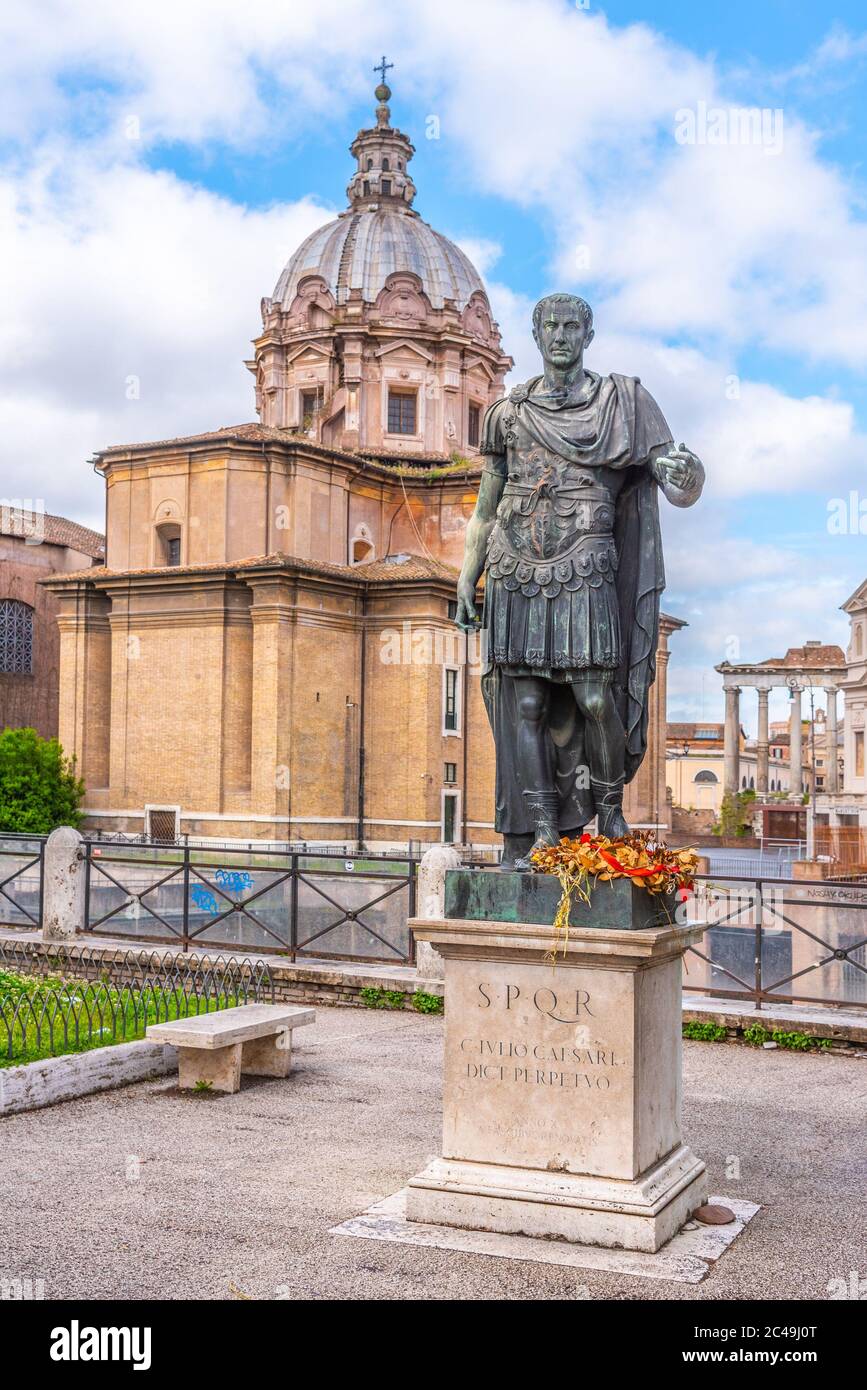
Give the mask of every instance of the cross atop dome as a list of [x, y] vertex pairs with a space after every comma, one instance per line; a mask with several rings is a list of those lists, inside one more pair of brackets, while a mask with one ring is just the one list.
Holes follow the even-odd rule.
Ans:
[[373, 68], [374, 72], [380, 72], [382, 85], [386, 85], [386, 75], [387, 71], [393, 68], [395, 64], [386, 62], [385, 54], [383, 55], [379, 64], [375, 64]]
[[416, 216], [411, 209], [416, 190], [406, 168], [415, 151], [408, 137], [398, 129], [391, 127], [389, 102], [392, 92], [385, 80], [386, 73], [394, 66], [384, 55], [372, 70], [382, 78], [374, 92], [377, 102], [375, 127], [361, 130], [350, 148], [358, 166], [347, 188], [351, 210], [360, 211], [385, 206]]

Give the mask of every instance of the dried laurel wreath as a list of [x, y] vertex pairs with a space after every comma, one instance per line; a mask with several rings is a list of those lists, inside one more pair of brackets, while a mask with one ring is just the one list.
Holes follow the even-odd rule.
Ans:
[[692, 887], [698, 857], [693, 849], [670, 849], [647, 831], [638, 831], [617, 839], [584, 834], [579, 838], [563, 838], [557, 844], [532, 851], [533, 872], [555, 874], [561, 885], [561, 895], [554, 921], [554, 941], [545, 958], [555, 963], [558, 951], [564, 956], [568, 943], [572, 900], [575, 895], [590, 904], [590, 877], [603, 882], [626, 876], [653, 895], [677, 892], [684, 901]]

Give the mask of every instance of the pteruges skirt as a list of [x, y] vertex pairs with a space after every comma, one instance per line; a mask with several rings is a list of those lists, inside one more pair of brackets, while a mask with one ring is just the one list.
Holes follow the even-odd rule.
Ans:
[[486, 579], [484, 620], [489, 659], [510, 676], [533, 676], [559, 682], [579, 681], [590, 668], [613, 670], [619, 666], [621, 655], [620, 616], [614, 574], [595, 572], [585, 577], [579, 587], [558, 586], [560, 591], [549, 598], [540, 587], [535, 594], [526, 594], [521, 586], [512, 587], [489, 571]]

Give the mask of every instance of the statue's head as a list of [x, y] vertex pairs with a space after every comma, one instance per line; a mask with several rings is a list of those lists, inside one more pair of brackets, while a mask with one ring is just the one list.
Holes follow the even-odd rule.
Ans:
[[581, 364], [585, 347], [592, 341], [594, 335], [592, 310], [585, 300], [574, 294], [554, 294], [545, 297], [538, 302], [533, 311], [533, 335], [545, 362], [564, 371]]

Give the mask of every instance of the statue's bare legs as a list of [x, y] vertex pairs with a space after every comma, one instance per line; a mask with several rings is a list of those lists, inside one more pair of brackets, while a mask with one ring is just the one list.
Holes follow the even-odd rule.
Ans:
[[515, 685], [518, 715], [516, 758], [524, 797], [533, 820], [535, 832], [534, 841], [526, 855], [516, 861], [515, 868], [528, 869], [532, 867], [530, 856], [533, 850], [558, 843], [560, 836], [558, 813], [558, 796], [554, 787], [553, 754], [547, 726], [547, 719], [550, 697], [550, 684], [545, 679], [530, 677], [515, 677]]
[[585, 748], [589, 768], [590, 784], [597, 811], [599, 833], [614, 838], [629, 832], [622, 811], [625, 758], [625, 732], [615, 704], [612, 687], [605, 677], [590, 673], [584, 678], [571, 686], [579, 710], [585, 721]]
[[[590, 785], [597, 812], [599, 833], [615, 838], [629, 831], [622, 812], [625, 752], [625, 732], [614, 701], [612, 688], [606, 675], [590, 673], [572, 684], [573, 695], [585, 726], [585, 743]], [[551, 683], [541, 678], [515, 677], [518, 714], [516, 758], [535, 830], [533, 849], [556, 843], [560, 836], [557, 793], [554, 788], [552, 751], [547, 725]], [[531, 868], [529, 853], [517, 862], [517, 868]]]
[[522, 785], [529, 790], [553, 791], [553, 763], [552, 752], [547, 730], [547, 719], [550, 697], [549, 681], [530, 677], [515, 678], [516, 695], [519, 718], [517, 734], [517, 762], [520, 769]]

